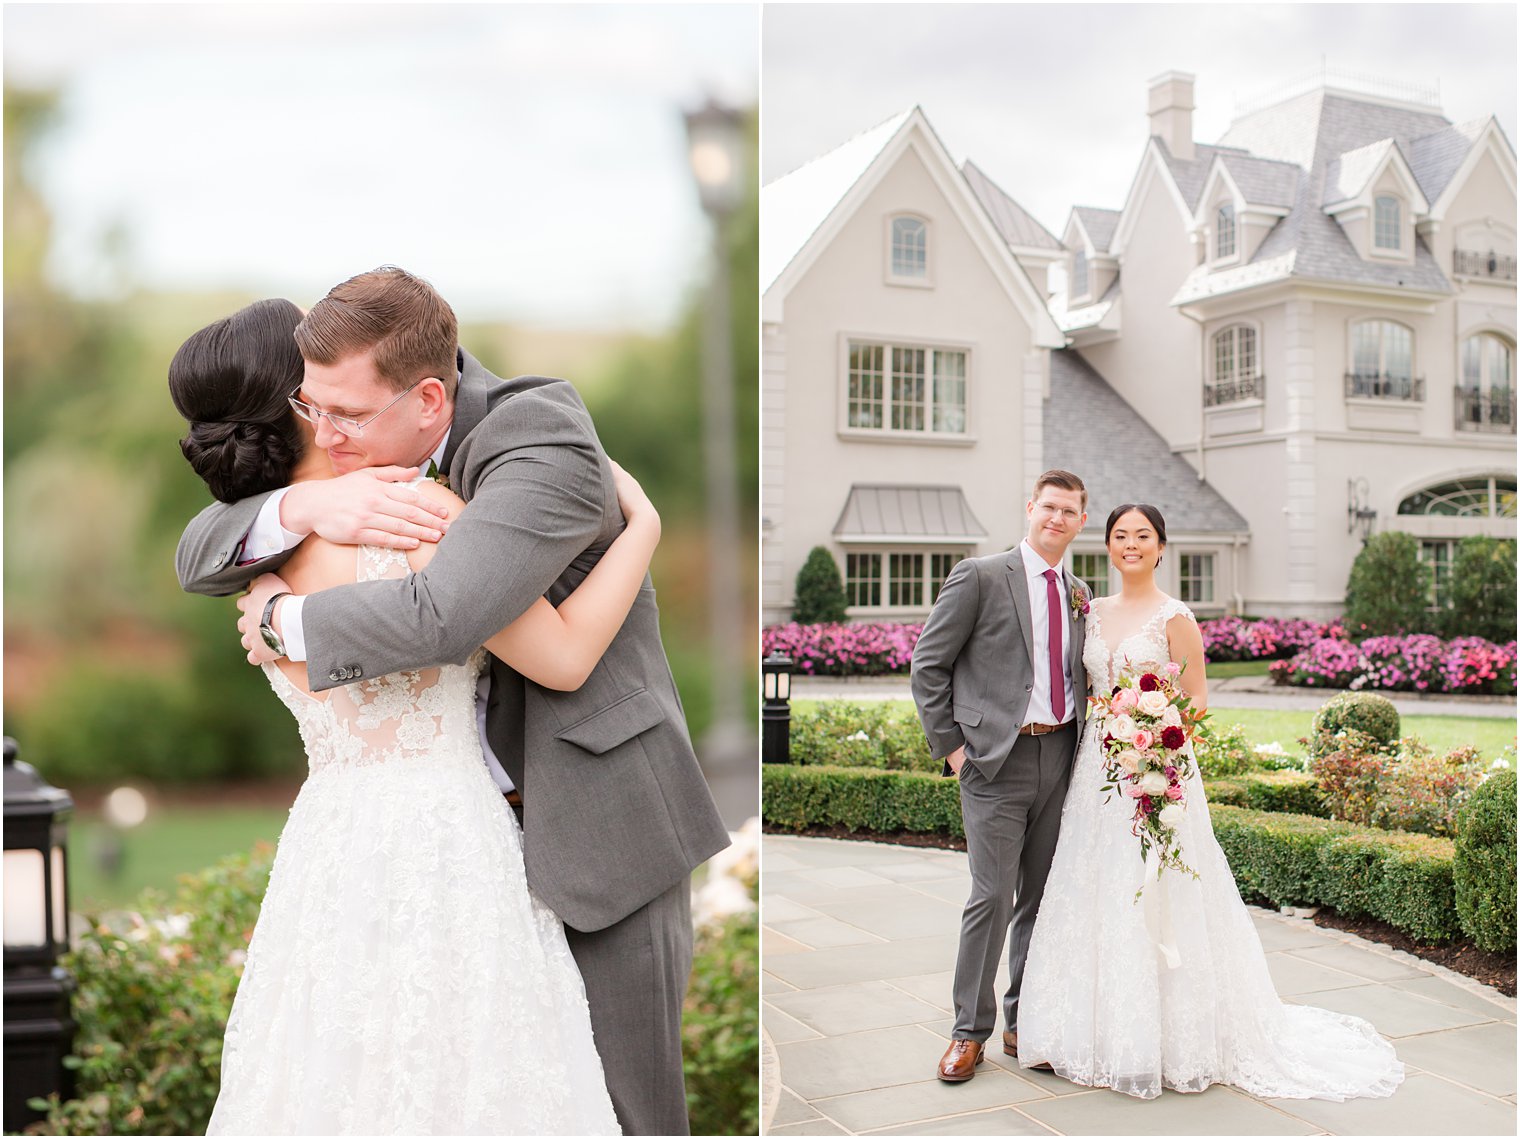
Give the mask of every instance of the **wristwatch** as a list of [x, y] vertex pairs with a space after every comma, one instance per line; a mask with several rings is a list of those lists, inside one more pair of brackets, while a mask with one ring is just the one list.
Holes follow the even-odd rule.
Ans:
[[267, 646], [278, 655], [284, 656], [286, 651], [282, 641], [272, 625], [274, 610], [277, 603], [281, 598], [294, 595], [288, 591], [275, 594], [269, 598], [264, 608], [259, 629], [260, 635]]

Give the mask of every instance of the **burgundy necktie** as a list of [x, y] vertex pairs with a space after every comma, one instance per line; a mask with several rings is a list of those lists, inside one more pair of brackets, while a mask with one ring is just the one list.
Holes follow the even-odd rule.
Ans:
[[1048, 637], [1052, 709], [1056, 723], [1062, 723], [1065, 717], [1064, 672], [1061, 653], [1062, 638], [1060, 622], [1062, 618], [1060, 596], [1056, 581], [1056, 570], [1050, 569], [1042, 573], [1047, 582]]

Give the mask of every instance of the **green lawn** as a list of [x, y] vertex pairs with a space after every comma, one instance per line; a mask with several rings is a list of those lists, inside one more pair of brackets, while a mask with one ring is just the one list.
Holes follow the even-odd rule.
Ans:
[[71, 910], [87, 913], [126, 906], [147, 886], [171, 892], [178, 875], [206, 868], [228, 854], [245, 851], [261, 840], [274, 842], [284, 825], [289, 809], [272, 808], [158, 806], [145, 823], [125, 834], [119, 875], [108, 879], [98, 859], [109, 830], [96, 814], [77, 813], [69, 831]]
[[[1476, 746], [1487, 759], [1496, 758], [1502, 749], [1516, 743], [1515, 723], [1512, 719], [1410, 715], [1402, 719], [1402, 734], [1418, 736], [1439, 753], [1469, 744]], [[1296, 740], [1309, 734], [1314, 711], [1247, 709], [1214, 706], [1210, 710], [1211, 720], [1220, 725], [1237, 723], [1245, 727], [1248, 738], [1258, 745], [1276, 741], [1289, 753], [1303, 754]], [[907, 700], [889, 701], [895, 715], [909, 717], [916, 715], [912, 702]], [[800, 699], [792, 702], [794, 712], [801, 713], [815, 709], [819, 700]]]
[[1267, 676], [1272, 662], [1268, 660], [1251, 660], [1246, 661], [1211, 663], [1206, 666], [1209, 679], [1220, 679], [1250, 676]]

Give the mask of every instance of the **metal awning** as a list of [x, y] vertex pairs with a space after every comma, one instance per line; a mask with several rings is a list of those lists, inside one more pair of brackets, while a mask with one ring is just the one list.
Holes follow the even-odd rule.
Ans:
[[988, 535], [971, 510], [960, 488], [953, 486], [897, 485], [858, 485], [853, 485], [833, 531], [835, 538], [844, 543], [974, 544], [986, 540]]

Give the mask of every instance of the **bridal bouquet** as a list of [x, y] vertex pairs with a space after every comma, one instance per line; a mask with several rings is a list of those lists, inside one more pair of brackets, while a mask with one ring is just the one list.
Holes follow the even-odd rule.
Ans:
[[1207, 714], [1191, 707], [1191, 700], [1176, 681], [1182, 670], [1176, 663], [1130, 665], [1107, 696], [1091, 696], [1092, 714], [1102, 719], [1106, 803], [1116, 793], [1135, 800], [1132, 833], [1139, 838], [1141, 857], [1148, 860], [1155, 849], [1157, 877], [1166, 866], [1196, 878], [1196, 871], [1184, 864], [1176, 833], [1186, 811], [1186, 784], [1195, 764], [1186, 746]]

